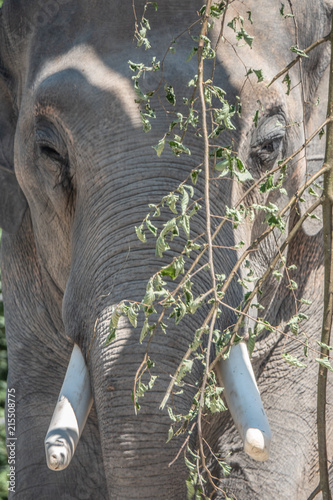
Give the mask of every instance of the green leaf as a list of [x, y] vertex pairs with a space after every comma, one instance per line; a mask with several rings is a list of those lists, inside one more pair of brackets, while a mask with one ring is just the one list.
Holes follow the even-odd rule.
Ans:
[[185, 377], [187, 373], [191, 372], [193, 365], [193, 360], [183, 360], [178, 374], [176, 380], [176, 384], [180, 384], [178, 383]]
[[253, 24], [252, 16], [252, 12], [249, 10], [247, 11], [248, 17], [248, 19], [251, 24]]
[[252, 331], [251, 327], [248, 332], [249, 333], [248, 346], [248, 350], [250, 358], [252, 357], [252, 354], [254, 349], [256, 338], [256, 334]]
[[245, 170], [239, 172], [235, 170], [234, 172], [235, 176], [239, 182], [243, 183], [249, 180], [253, 180], [253, 177], [250, 172], [246, 169], [243, 169]]
[[185, 214], [189, 200], [189, 195], [185, 188], [183, 191], [183, 196], [181, 202], [181, 208], [182, 214]]
[[191, 238], [190, 237], [190, 219], [188, 215], [185, 214], [180, 218], [179, 223], [179, 227], [180, 225], [183, 229], [186, 235], [187, 239]]
[[282, 81], [282, 83], [286, 83], [287, 85], [287, 90], [286, 94], [289, 95], [291, 90], [291, 80], [289, 74], [290, 73], [287, 73]]
[[144, 322], [143, 327], [141, 331], [140, 338], [139, 340], [140, 344], [141, 344], [148, 333], [149, 329], [148, 330], [149, 326], [148, 319], [146, 318]]
[[135, 329], [137, 326], [137, 319], [138, 313], [135, 312], [133, 304], [132, 304], [128, 310], [127, 312], [127, 316], [130, 322]]
[[295, 53], [299, 56], [308, 58], [309, 56], [302, 50], [297, 47], [297, 45], [290, 47], [290, 50]]
[[172, 141], [167, 141], [173, 152], [176, 156], [180, 156], [181, 153], [185, 153], [186, 154], [191, 155], [191, 153], [189, 149], [180, 142], [176, 140], [170, 140]]
[[163, 252], [169, 250], [170, 248], [170, 247], [161, 234], [158, 238], [156, 242], [156, 255], [160, 257], [163, 257]]
[[280, 14], [281, 16], [285, 18], [285, 19], [290, 17], [294, 17], [294, 15], [292, 14], [284, 14], [284, 5], [285, 4], [281, 3]]
[[112, 327], [115, 329], [117, 329], [119, 320], [120, 318], [123, 314], [122, 305], [116, 307], [111, 316], [110, 325], [110, 332]]
[[164, 89], [166, 93], [166, 98], [174, 107], [176, 103], [176, 99], [174, 90], [172, 86], [170, 85], [169, 87], [166, 83]]
[[[222, 470], [224, 477], [228, 477], [229, 476], [232, 469], [232, 467], [224, 461], [218, 460], [218, 462]], [[226, 496], [224, 500], [234, 500], [230, 498]]]
[[165, 276], [169, 275], [173, 280], [177, 278], [179, 274], [183, 273], [184, 272], [184, 268], [185, 262], [182, 256], [180, 256], [167, 266], [163, 267], [160, 272], [161, 276]]
[[153, 215], [153, 217], [157, 217], [160, 216], [160, 208], [155, 204], [151, 204], [147, 205], [152, 209], [152, 207], [155, 211]]
[[253, 69], [253, 71], [257, 77], [257, 83], [262, 82], [264, 80], [264, 76], [263, 75], [262, 69], [257, 70]]
[[300, 299], [301, 303], [309, 305], [313, 304], [312, 303], [312, 301], [307, 299], [302, 298]]
[[326, 344], [319, 341], [317, 341], [317, 344], [321, 347], [328, 350], [332, 350], [333, 348], [333, 347], [330, 346]]
[[116, 332], [116, 328], [110, 326], [110, 332], [106, 340], [106, 345], [107, 345], [115, 340], [116, 340], [117, 337]]
[[298, 285], [295, 281], [290, 279], [290, 283], [288, 287], [291, 289], [298, 289]]
[[308, 192], [311, 195], [317, 198], [321, 197], [317, 194], [319, 193], [316, 193], [312, 187], [309, 187]]
[[166, 443], [168, 443], [172, 438], [174, 434], [173, 428], [172, 425], [171, 425], [168, 432], [168, 437]]
[[186, 187], [189, 191], [191, 199], [194, 195], [194, 189], [192, 185], [184, 184], [183, 187], [184, 188]]
[[189, 62], [192, 58], [197, 52], [198, 51], [198, 47], [193, 47], [190, 53], [186, 59], [185, 62]]
[[278, 280], [276, 281], [280, 281], [283, 276], [283, 275], [280, 271], [276, 270], [275, 269], [272, 273], [272, 275]]
[[250, 48], [252, 48], [252, 44], [254, 39], [254, 37], [249, 35], [244, 29], [242, 26], [241, 29], [237, 32], [236, 39], [239, 40], [244, 39], [244, 41], [248, 44]]
[[333, 369], [327, 356], [323, 358], [316, 358], [315, 360], [321, 365], [330, 371], [332, 371], [333, 373]]
[[259, 110], [256, 110], [255, 115], [254, 113], [253, 121], [255, 125], [255, 128], [257, 128], [258, 124], [259, 114]]
[[296, 315], [292, 317], [287, 324], [288, 324], [292, 333], [296, 335], [299, 333], [299, 319], [298, 315]]
[[144, 233], [144, 227], [142, 223], [139, 227], [135, 226], [135, 230], [138, 238], [141, 242], [146, 242], [146, 237]]
[[170, 210], [175, 214], [177, 214], [176, 204], [179, 198], [179, 196], [174, 194], [175, 193], [170, 193], [169, 195], [165, 196], [162, 200], [162, 205], [163, 207], [165, 202], [166, 203]]
[[155, 294], [153, 288], [151, 284], [148, 284], [146, 292], [144, 298], [142, 302], [146, 305], [152, 305], [155, 299]]
[[138, 98], [138, 99], [135, 101], [139, 103], [143, 101], [147, 101], [148, 100], [148, 96], [142, 92], [141, 88], [139, 84], [138, 80], [135, 80], [134, 85], [134, 89], [136, 94]]
[[196, 185], [199, 174], [201, 171], [200, 169], [196, 169], [191, 172], [191, 178], [193, 185]]
[[288, 353], [282, 353], [282, 357], [284, 358], [286, 362], [293, 366], [299, 367], [302, 368], [306, 367], [306, 364], [305, 364], [301, 362], [295, 357], [291, 355]]
[[160, 157], [164, 149], [165, 145], [165, 138], [162, 139], [161, 138], [156, 146], [152, 146], [153, 150], [154, 148], [156, 152], [158, 157]]
[[222, 161], [217, 163], [215, 166], [215, 170], [221, 172], [220, 177], [222, 177], [228, 174], [230, 170], [229, 165], [230, 164], [229, 159], [226, 159]]
[[264, 183], [260, 185], [259, 191], [263, 193], [268, 192], [274, 187], [273, 180], [273, 175], [269, 175], [267, 179]]
[[203, 304], [203, 300], [201, 296], [198, 296], [191, 304], [188, 308], [189, 312], [192, 314], [194, 314], [199, 307]]
[[148, 228], [156, 238], [157, 235], [157, 227], [152, 224], [147, 215], [146, 222], [145, 220], [147, 228]]
[[145, 133], [149, 132], [151, 130], [151, 126], [150, 122], [146, 116], [145, 114], [140, 111], [140, 115], [143, 126], [143, 129]]

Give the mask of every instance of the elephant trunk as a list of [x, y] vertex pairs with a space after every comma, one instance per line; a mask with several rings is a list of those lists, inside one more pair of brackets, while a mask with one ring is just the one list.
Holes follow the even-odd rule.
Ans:
[[[230, 412], [244, 444], [244, 449], [254, 460], [263, 461], [268, 458], [271, 437], [271, 433], [254, 376], [246, 345], [242, 343], [236, 346], [232, 347], [229, 358], [220, 362], [218, 368], [218, 375], [224, 387], [224, 392]], [[88, 370], [79, 347], [75, 344], [58, 400], [45, 440], [45, 446], [47, 462], [50, 469], [57, 470], [65, 469], [71, 461], [92, 405], [92, 397]]]

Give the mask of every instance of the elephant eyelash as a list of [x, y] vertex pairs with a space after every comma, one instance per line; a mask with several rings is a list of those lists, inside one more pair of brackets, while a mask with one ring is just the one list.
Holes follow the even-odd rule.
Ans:
[[67, 209], [71, 212], [74, 206], [75, 190], [73, 184], [73, 175], [71, 175], [71, 171], [69, 161], [67, 154], [62, 154], [54, 147], [53, 143], [49, 143], [49, 142], [42, 132], [40, 132], [40, 136], [41, 136], [37, 142], [39, 150], [39, 154], [47, 160], [50, 160], [57, 165], [57, 178], [53, 189], [59, 188], [66, 194], [67, 198]]
[[71, 189], [73, 176], [70, 175], [70, 168], [68, 158], [63, 157], [58, 151], [52, 147], [47, 145], [41, 145], [40, 150], [41, 154], [54, 161], [58, 163], [58, 170], [59, 170], [57, 183], [55, 184], [54, 189], [60, 186], [66, 191], [68, 191]]
[[73, 180], [74, 175], [70, 175], [70, 169], [68, 161], [67, 163], [61, 166], [58, 176], [58, 180], [53, 189], [59, 188], [63, 189], [61, 190], [66, 193], [67, 197], [67, 205], [66, 207], [69, 212], [72, 213], [74, 207], [75, 195], [75, 191], [74, 187]]

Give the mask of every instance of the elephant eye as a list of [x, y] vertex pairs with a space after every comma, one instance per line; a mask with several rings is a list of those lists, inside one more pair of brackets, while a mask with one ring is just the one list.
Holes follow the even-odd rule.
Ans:
[[73, 191], [72, 181], [73, 177], [70, 172], [70, 168], [67, 150], [65, 144], [52, 128], [48, 127], [42, 127], [36, 131], [36, 141], [38, 150], [38, 154], [42, 160], [43, 167], [48, 168], [54, 177], [54, 188], [59, 186], [66, 192], [72, 195]]
[[286, 134], [285, 119], [281, 113], [276, 113], [262, 119], [262, 120], [257, 129], [254, 131], [251, 142], [251, 157], [254, 163], [259, 167], [270, 168], [277, 159], [282, 150], [283, 140]]
[[260, 160], [264, 162], [264, 161], [268, 160], [274, 156], [274, 160], [280, 149], [282, 142], [283, 137], [276, 137], [266, 142], [260, 146], [256, 153]]
[[53, 160], [60, 162], [65, 162], [66, 160], [56, 149], [48, 145], [44, 144], [40, 144], [39, 146], [40, 152], [41, 154], [50, 158]]
[[38, 149], [39, 154], [54, 161], [62, 163], [67, 163], [67, 150], [66, 145], [60, 135], [57, 131], [53, 124], [46, 122], [38, 123], [36, 131], [36, 142]]

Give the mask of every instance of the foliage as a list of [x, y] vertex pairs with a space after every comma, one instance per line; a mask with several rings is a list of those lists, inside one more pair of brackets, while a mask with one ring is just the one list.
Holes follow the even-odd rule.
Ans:
[[[306, 368], [309, 348], [313, 351], [321, 370], [333, 371], [330, 359], [330, 341], [327, 337], [318, 342], [321, 352], [305, 332], [304, 325], [309, 318], [300, 309], [301, 304], [308, 304], [307, 299], [295, 295], [298, 285], [289, 275], [296, 266], [285, 261], [284, 252], [306, 218], [311, 216], [311, 211], [322, 204], [324, 197], [313, 188], [316, 179], [328, 170], [326, 166], [312, 177], [288, 201], [282, 209], [272, 202], [266, 202], [268, 194], [276, 191], [286, 195], [285, 180], [291, 161], [299, 152], [281, 160], [258, 179], [254, 179], [242, 160], [224, 138], [228, 132], [235, 130], [235, 117], [242, 117], [242, 103], [231, 104], [225, 91], [214, 82], [214, 69], [217, 46], [212, 46], [208, 33], [214, 22], [220, 22], [223, 29], [224, 16], [229, 2], [208, 0], [199, 13], [198, 31], [191, 30], [193, 46], [183, 64], [196, 57], [198, 61], [197, 73], [190, 76], [184, 95], [177, 95], [171, 82], [162, 80], [164, 59], [175, 51], [175, 39], [171, 40], [165, 57], [161, 62], [153, 55], [150, 64], [129, 61], [129, 67], [133, 74], [133, 83], [144, 132], [149, 133], [156, 117], [155, 104], [158, 100], [168, 106], [169, 126], [153, 147], [158, 158], [168, 150], [178, 157], [191, 156], [188, 135], [193, 133], [201, 143], [200, 148], [205, 151], [202, 163], [194, 166], [185, 179], [157, 203], [148, 205], [148, 214], [135, 229], [138, 238], [144, 245], [150, 238], [155, 238], [155, 256], [161, 259], [161, 266], [148, 280], [145, 294], [140, 303], [125, 299], [114, 308], [107, 343], [115, 342], [120, 320], [125, 317], [134, 328], [140, 327], [139, 342], [146, 345], [145, 357], [137, 372], [132, 397], [135, 411], [140, 411], [140, 403], [146, 392], [152, 389], [159, 375], [157, 363], [149, 357], [149, 348], [159, 330], [167, 335], [170, 324], [178, 327], [190, 315], [204, 318], [198, 326], [161, 402], [161, 408], [166, 408], [170, 419], [170, 427], [166, 442], [180, 435], [184, 436], [184, 458], [189, 474], [186, 484], [189, 499], [206, 498], [207, 480], [215, 490], [220, 489], [211, 476], [205, 462], [204, 437], [200, 430], [203, 416], [222, 412], [226, 410], [223, 400], [223, 390], [217, 382], [214, 369], [218, 361], [228, 356], [231, 346], [241, 341], [244, 319], [249, 316], [250, 306], [259, 312], [254, 318], [255, 329], [247, 331], [249, 338], [248, 347], [251, 354], [257, 338], [263, 330], [273, 332], [278, 330], [266, 320], [260, 298], [265, 280], [274, 279], [293, 294], [296, 312], [286, 321], [289, 335], [304, 345], [304, 361], [283, 350], [280, 357], [291, 366], [302, 370]], [[225, 224], [230, 224], [236, 230], [255, 219], [259, 214], [263, 218], [263, 233], [246, 247], [243, 240], [235, 241], [234, 250], [241, 250], [239, 258], [229, 276], [216, 273], [214, 242]], [[241, 187], [245, 195], [227, 210], [213, 233], [211, 226], [210, 180], [213, 175], [215, 183], [230, 180]], [[267, 237], [284, 234], [284, 241], [262, 275], [258, 276], [251, 263], [250, 256]], [[223, 312], [223, 307], [232, 308], [223, 300], [232, 280], [238, 276], [238, 284], [244, 288], [244, 301], [232, 310], [238, 319], [233, 326], [222, 331], [218, 327], [217, 320]], [[247, 20], [239, 15], [231, 20], [224, 29], [234, 33], [238, 48], [244, 47], [252, 49], [256, 39], [248, 31], [253, 22], [252, 14], [249, 10]], [[175, 412], [172, 396], [187, 389], [187, 377], [198, 364], [202, 366], [201, 377], [196, 382], [196, 390], [187, 412], [182, 414]], [[158, 3], [147, 1], [140, 21], [135, 23], [135, 38], [138, 46], [145, 50], [153, 50], [149, 38], [150, 25], [148, 17], [149, 7], [158, 10]], [[5, 383], [7, 368], [5, 349], [3, 306], [0, 301], [0, 419], [4, 418]], [[316, 199], [312, 206], [296, 225], [292, 232], [286, 236], [286, 229], [291, 209], [303, 201], [301, 196], [306, 190]], [[314, 46], [303, 50], [296, 43], [289, 49], [297, 58], [278, 74], [267, 86], [283, 75], [287, 96], [293, 91], [290, 69], [295, 64], [306, 58]], [[7, 482], [6, 471], [6, 450], [4, 446], [0, 450], [0, 498], [6, 499]], [[161, 83], [158, 88], [143, 91], [142, 80], [147, 72], [161, 73]], [[192, 223], [199, 215], [206, 220], [205, 235], [193, 236]], [[266, 81], [262, 68], [246, 68], [245, 78], [256, 78], [258, 84]], [[226, 477], [230, 472], [230, 467], [223, 457], [212, 456]], [[195, 428], [198, 432], [198, 443], [195, 449], [190, 448], [189, 437]], [[257, 128], [262, 106], [258, 100], [258, 108], [253, 117], [253, 123]], [[197, 284], [204, 274], [208, 287], [199, 293]], [[281, 3], [280, 14], [284, 19], [293, 18], [293, 13], [285, 13], [285, 6]], [[260, 192], [262, 202], [248, 202], [254, 192]], [[187, 108], [183, 113], [176, 111], [176, 102], [183, 102]], [[204, 79], [203, 65], [211, 70], [211, 77]], [[205, 185], [205, 195], [203, 200], [197, 185]], [[321, 132], [328, 119], [313, 136]], [[0, 437], [5, 442], [3, 428]], [[165, 220], [161, 226], [161, 214]], [[175, 256], [170, 258], [171, 249]]]
[[[228, 356], [231, 345], [242, 340], [241, 332], [250, 308], [263, 309], [261, 303], [255, 301], [267, 279], [285, 280], [286, 290], [292, 290], [296, 313], [286, 322], [291, 334], [304, 346], [305, 360], [311, 341], [302, 326], [308, 317], [298, 309], [309, 302], [304, 298], [294, 296], [298, 286], [289, 274], [296, 267], [292, 264], [287, 267], [284, 252], [306, 218], [312, 216], [311, 212], [322, 203], [323, 197], [314, 191], [312, 184], [325, 171], [325, 167], [306, 182], [282, 209], [267, 200], [267, 194], [277, 190], [286, 195], [284, 184], [290, 162], [301, 150], [278, 162], [274, 169], [268, 170], [256, 181], [230, 145], [221, 143], [226, 132], [235, 130], [234, 115], [242, 116], [242, 105], [239, 99], [236, 106], [228, 102], [226, 92], [214, 83], [214, 71], [217, 46], [213, 48], [208, 33], [214, 22], [221, 21], [222, 30], [228, 2], [214, 2], [208, 0], [200, 12], [199, 32], [190, 31], [194, 44], [185, 62], [196, 56], [198, 60], [198, 73], [190, 76], [185, 95], [176, 95], [171, 81], [163, 83], [163, 65], [167, 56], [173, 53], [176, 38], [171, 41], [163, 61], [158, 61], [152, 56], [150, 67], [139, 62], [129, 61], [130, 70], [134, 72], [133, 80], [141, 115], [144, 132], [149, 133], [155, 116], [154, 103], [157, 99], [172, 107], [167, 113], [172, 118], [168, 129], [153, 148], [159, 158], [168, 146], [175, 156], [192, 155], [187, 140], [188, 134], [195, 134], [205, 152], [202, 164], [195, 166], [185, 180], [156, 204], [149, 204], [149, 211], [140, 225], [135, 228], [138, 239], [145, 244], [151, 233], [155, 239], [156, 256], [163, 259], [163, 265], [148, 281], [145, 294], [141, 302], [123, 301], [115, 307], [111, 319], [108, 343], [115, 341], [120, 319], [125, 316], [135, 329], [141, 323], [140, 343], [146, 343], [146, 354], [137, 372], [132, 397], [136, 412], [140, 409], [139, 399], [153, 387], [158, 375], [158, 368], [149, 355], [149, 348], [159, 328], [166, 334], [171, 321], [177, 326], [189, 315], [194, 315], [200, 309], [205, 318], [194, 334], [188, 349], [173, 376], [160, 407], [167, 408], [171, 422], [167, 441], [175, 435], [185, 434], [185, 462], [189, 470], [189, 477], [187, 481], [188, 498], [205, 498], [205, 483], [208, 479], [214, 490], [221, 489], [214, 482], [206, 465], [201, 424], [202, 415], [226, 410], [221, 396], [223, 389], [218, 386], [213, 369], [218, 361]], [[262, 212], [265, 228], [260, 236], [245, 249], [228, 277], [216, 273], [214, 267], [216, 257], [213, 242], [225, 224], [232, 223], [234, 229], [254, 220]], [[306, 189], [317, 200], [291, 231], [262, 275], [258, 277], [251, 265], [250, 254], [269, 236], [285, 233], [291, 209], [304, 201], [302, 195]], [[226, 213], [213, 233], [211, 227], [210, 198], [210, 182], [213, 172], [215, 181], [223, 181], [226, 177], [243, 186], [244, 195], [233, 207], [226, 207]], [[175, 414], [169, 397], [186, 389], [186, 377], [198, 363], [202, 363], [202, 377], [195, 382], [198, 389], [186, 414]], [[236, 40], [252, 48], [254, 39], [247, 31], [247, 25], [253, 24], [252, 13], [248, 10], [248, 21], [238, 15], [226, 26], [235, 33]], [[237, 281], [244, 289], [244, 302], [234, 309], [223, 301], [231, 282], [241, 269], [247, 269], [245, 276]], [[140, 23], [136, 22], [136, 37], [138, 45], [150, 49], [148, 11], [151, 2], [147, 2]], [[289, 49], [298, 56], [267, 85], [284, 74], [287, 96], [293, 90], [288, 70], [298, 61], [307, 57], [312, 47], [302, 50], [296, 44]], [[273, 332], [277, 328], [265, 321], [263, 312], [253, 319], [256, 325], [254, 332], [249, 331], [249, 350], [252, 354], [256, 338], [263, 329]], [[234, 310], [237, 316], [236, 325], [223, 331], [218, 329], [216, 321], [221, 314], [223, 306]], [[140, 86], [140, 79], [149, 71], [161, 72], [161, 82], [158, 88], [144, 93]], [[206, 221], [206, 231], [204, 235], [192, 237], [191, 221], [204, 212]], [[281, 351], [282, 359], [294, 367], [305, 368], [307, 364], [288, 352]], [[196, 285], [204, 272], [210, 275], [210, 286], [200, 294]], [[194, 450], [188, 446], [189, 436], [196, 426], [198, 430], [198, 448]], [[245, 76], [256, 75], [258, 84], [265, 80], [262, 69], [250, 69]], [[256, 191], [261, 193], [262, 203], [248, 203], [248, 195]], [[328, 356], [315, 358], [321, 367], [332, 370]], [[177, 102], [183, 102], [187, 107], [186, 114], [171, 110]], [[213, 67], [210, 78], [203, 80], [203, 64]], [[197, 185], [198, 181], [205, 184], [205, 197], [202, 201]], [[259, 108], [252, 119], [256, 128], [262, 106], [258, 100]], [[293, 13], [286, 14], [282, 3], [280, 14], [284, 19], [293, 18]], [[225, 461], [215, 457], [225, 474], [226, 467]], [[239, 240], [233, 249], [241, 249], [245, 243]], [[169, 250], [177, 254], [170, 260], [166, 260]], [[182, 252], [176, 251], [175, 241], [183, 246]], [[161, 213], [166, 221], [160, 226]], [[320, 132], [321, 126], [307, 142]], [[311, 350], [318, 353], [316, 346], [311, 346]]]

